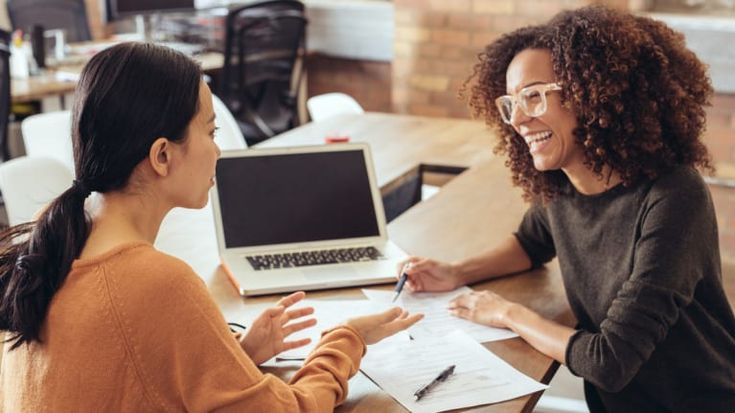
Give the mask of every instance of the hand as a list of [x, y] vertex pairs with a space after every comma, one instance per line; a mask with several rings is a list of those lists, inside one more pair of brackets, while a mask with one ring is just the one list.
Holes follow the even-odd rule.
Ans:
[[481, 324], [501, 328], [509, 328], [508, 314], [512, 307], [519, 304], [511, 302], [492, 292], [488, 291], [474, 292], [462, 294], [456, 297], [450, 302], [449, 307], [450, 312], [454, 315]]
[[399, 308], [395, 307], [382, 313], [354, 318], [347, 321], [346, 324], [354, 329], [363, 339], [368, 345], [377, 343], [383, 339], [408, 328], [424, 317], [420, 313], [411, 315]]
[[457, 269], [451, 264], [438, 261], [426, 258], [416, 257], [409, 257], [408, 259], [400, 263], [398, 268], [399, 274], [403, 271], [404, 265], [409, 264], [406, 268], [407, 278], [407, 286], [410, 291], [418, 292], [425, 291], [451, 291], [462, 285]]
[[314, 308], [308, 307], [286, 311], [287, 308], [300, 301], [305, 297], [305, 292], [297, 292], [279, 300], [276, 306], [267, 309], [259, 315], [250, 327], [247, 333], [240, 341], [241, 346], [254, 362], [258, 365], [268, 360], [274, 356], [284, 351], [304, 346], [312, 342], [309, 338], [293, 341], [284, 341], [288, 336], [295, 332], [303, 330], [316, 324], [316, 320], [313, 318], [298, 322], [289, 324], [290, 321], [304, 317], [314, 313]]

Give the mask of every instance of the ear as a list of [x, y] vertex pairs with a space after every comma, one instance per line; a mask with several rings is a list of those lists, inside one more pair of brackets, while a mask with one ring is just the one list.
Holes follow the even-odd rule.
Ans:
[[164, 177], [168, 175], [170, 171], [172, 158], [172, 143], [166, 138], [160, 137], [155, 140], [150, 149], [148, 159], [153, 171], [160, 176]]

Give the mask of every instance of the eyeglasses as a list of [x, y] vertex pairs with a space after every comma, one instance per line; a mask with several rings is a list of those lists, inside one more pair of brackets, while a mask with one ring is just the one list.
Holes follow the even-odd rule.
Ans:
[[548, 83], [530, 86], [523, 89], [516, 95], [506, 95], [498, 97], [495, 102], [504, 123], [511, 124], [511, 119], [516, 106], [520, 108], [524, 114], [530, 117], [537, 117], [543, 115], [547, 109], [547, 101], [546, 94], [551, 91], [558, 91], [562, 89], [561, 85], [557, 83]]

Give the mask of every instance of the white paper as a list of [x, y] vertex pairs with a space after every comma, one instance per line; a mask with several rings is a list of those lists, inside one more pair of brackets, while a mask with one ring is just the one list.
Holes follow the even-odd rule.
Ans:
[[[548, 387], [524, 375], [485, 348], [466, 333], [456, 330], [450, 334], [404, 342], [396, 342], [389, 346], [377, 346], [369, 350], [362, 362], [360, 370], [411, 412], [434, 412], [468, 407], [509, 400], [542, 390]], [[449, 365], [455, 365], [454, 373], [445, 381], [432, 388], [421, 400], [415, 402], [414, 393], [435, 378]]]
[[[518, 335], [510, 330], [491, 327], [475, 323], [452, 315], [447, 308], [450, 301], [457, 296], [463, 293], [474, 291], [468, 287], [462, 287], [450, 292], [436, 293], [411, 293], [407, 291], [402, 292], [395, 304], [400, 306], [411, 313], [423, 313], [426, 317], [409, 329], [411, 336], [416, 339], [445, 335], [455, 330], [460, 330], [465, 332], [480, 343], [517, 337]], [[391, 291], [363, 289], [362, 293], [372, 301], [389, 304], [395, 294]]]
[[[314, 314], [294, 321], [298, 322], [314, 317], [317, 321], [317, 325], [288, 336], [286, 341], [293, 341], [305, 338], [311, 338], [311, 343], [306, 346], [284, 352], [275, 357], [279, 359], [305, 359], [320, 340], [322, 332], [342, 323], [350, 318], [383, 312], [394, 306], [369, 300], [321, 300], [305, 299], [288, 309], [291, 310], [310, 306], [314, 308]], [[396, 341], [409, 341], [407, 333], [403, 332], [387, 342]], [[251, 314], [246, 321], [250, 324], [258, 314]]]

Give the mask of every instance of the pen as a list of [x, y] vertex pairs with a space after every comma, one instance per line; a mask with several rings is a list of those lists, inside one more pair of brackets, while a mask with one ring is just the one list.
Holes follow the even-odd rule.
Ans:
[[431, 382], [414, 393], [415, 400], [417, 401], [421, 399], [424, 395], [441, 382], [445, 381], [454, 371], [456, 365], [451, 365], [445, 369], [433, 380]]
[[407, 279], [407, 275], [406, 270], [410, 267], [410, 263], [406, 263], [408, 264], [405, 264], [402, 270], [401, 275], [397, 284], [395, 288], [395, 294], [392, 300], [394, 303], [399, 296], [402, 290]]

